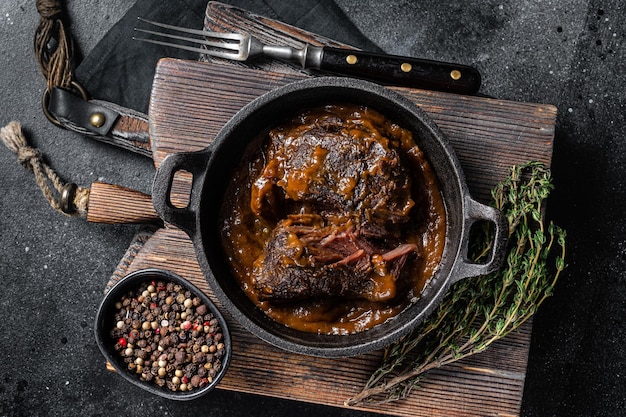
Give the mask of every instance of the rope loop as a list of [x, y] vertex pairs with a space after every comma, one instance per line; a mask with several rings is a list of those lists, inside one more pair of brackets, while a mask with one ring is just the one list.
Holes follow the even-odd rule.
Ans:
[[[88, 188], [78, 187], [73, 184], [64, 184], [52, 168], [45, 163], [41, 154], [38, 150], [28, 145], [19, 122], [13, 121], [6, 126], [0, 129], [0, 138], [7, 148], [16, 154], [21, 165], [30, 170], [35, 176], [35, 180], [39, 186], [43, 194], [54, 209], [68, 216], [78, 216], [85, 217], [87, 213], [88, 199], [90, 190]], [[67, 192], [71, 189], [71, 193]]]
[[34, 45], [35, 56], [42, 74], [46, 80], [48, 89], [50, 89], [55, 86], [68, 88], [73, 80], [74, 60], [74, 49], [73, 40], [66, 31], [63, 22], [59, 19], [46, 19], [42, 18], [35, 32]]
[[[72, 37], [66, 32], [62, 17], [62, 0], [36, 0], [36, 6], [41, 18], [34, 37], [34, 46], [35, 56], [47, 84], [42, 100], [45, 116], [60, 127], [60, 123], [46, 111], [51, 88], [57, 87], [70, 89], [87, 101], [87, 92], [74, 78], [73, 74], [74, 66], [74, 46]], [[0, 139], [8, 149], [15, 153], [20, 164], [34, 174], [36, 182], [53, 209], [68, 216], [77, 216], [86, 217], [90, 190], [73, 184], [64, 184], [53, 169], [44, 162], [42, 154], [28, 144], [19, 122], [13, 121], [0, 130]]]

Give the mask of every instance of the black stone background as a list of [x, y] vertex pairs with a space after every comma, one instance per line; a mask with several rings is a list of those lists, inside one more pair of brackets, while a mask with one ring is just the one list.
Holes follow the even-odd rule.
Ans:
[[[482, 93], [503, 99], [555, 104], [558, 110], [553, 166], [556, 189], [549, 201], [548, 215], [568, 231], [568, 267], [554, 293], [536, 315], [521, 415], [526, 416], [626, 416], [625, 290], [626, 238], [624, 216], [626, 187], [624, 180], [626, 156], [624, 108], [626, 6], [619, 0], [513, 1], [509, 0], [335, 1], [360, 30], [386, 52], [465, 63], [478, 67], [483, 75]], [[221, 391], [191, 403], [177, 403], [151, 396], [106, 371], [93, 336], [93, 319], [107, 280], [138, 227], [98, 225], [56, 214], [48, 205], [30, 175], [8, 150], [0, 147], [0, 416], [113, 415], [158, 415], [273, 416], [310, 415], [363, 416], [372, 414]], [[39, 17], [33, 0], [3, 0], [0, 4], [0, 125], [20, 119], [30, 140], [63, 179], [87, 186], [97, 179], [149, 192], [154, 168], [149, 160], [53, 127], [40, 112], [40, 99], [45, 85], [32, 54], [32, 37]], [[129, 0], [85, 1], [66, 1], [72, 31], [83, 55], [87, 54], [132, 5]]]

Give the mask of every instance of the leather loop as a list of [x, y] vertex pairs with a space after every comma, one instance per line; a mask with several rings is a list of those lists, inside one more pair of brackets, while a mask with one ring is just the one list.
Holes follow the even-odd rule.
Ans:
[[81, 98], [66, 90], [54, 87], [51, 91], [48, 106], [48, 111], [60, 121], [64, 120], [69, 121], [82, 128], [94, 133], [105, 136], [110, 130], [120, 114], [105, 107], [94, 104]]
[[107, 143], [124, 148], [148, 157], [152, 156], [150, 140], [148, 119], [145, 114], [102, 100], [86, 100], [65, 89], [54, 87], [50, 92], [47, 107], [49, 113], [58, 123], [62, 127]]

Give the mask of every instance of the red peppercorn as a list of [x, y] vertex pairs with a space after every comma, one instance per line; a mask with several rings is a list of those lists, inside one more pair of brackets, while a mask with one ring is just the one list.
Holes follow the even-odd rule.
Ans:
[[124, 337], [120, 337], [118, 340], [118, 344], [122, 347], [125, 348], [127, 345], [127, 341]]
[[181, 378], [181, 382], [187, 384], [189, 382], [189, 378], [187, 376], [184, 376]]

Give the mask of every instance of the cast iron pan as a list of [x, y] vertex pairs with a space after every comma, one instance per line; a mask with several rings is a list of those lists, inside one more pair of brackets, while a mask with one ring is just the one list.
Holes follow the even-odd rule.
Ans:
[[[326, 357], [350, 356], [381, 348], [403, 336], [423, 321], [440, 302], [451, 284], [463, 278], [485, 274], [496, 270], [502, 263], [508, 225], [503, 215], [497, 210], [473, 200], [470, 196], [462, 169], [452, 148], [440, 130], [418, 106], [400, 94], [373, 83], [349, 78], [319, 77], [296, 82], [273, 90], [258, 98], [240, 110], [221, 130], [213, 142], [202, 151], [169, 155], [162, 163], [157, 171], [152, 192], [155, 209], [165, 222], [175, 225], [188, 233], [193, 241], [200, 266], [211, 288], [226, 309], [247, 329], [262, 339], [285, 350], [303, 354]], [[295, 111], [332, 103], [350, 103], [369, 106], [403, 127], [413, 131], [417, 145], [423, 150], [437, 176], [445, 205], [447, 220], [446, 241], [440, 268], [424, 289], [421, 298], [395, 317], [367, 331], [349, 335], [331, 335], [308, 333], [289, 328], [268, 317], [250, 301], [232, 275], [220, 242], [219, 210], [227, 185], [249, 142]], [[471, 225], [478, 220], [492, 222], [495, 226], [495, 240], [489, 261], [483, 264], [474, 264], [467, 259], [468, 238]], [[171, 202], [169, 196], [174, 175], [178, 170], [186, 170], [194, 176], [189, 204], [184, 208], [177, 208]]]

